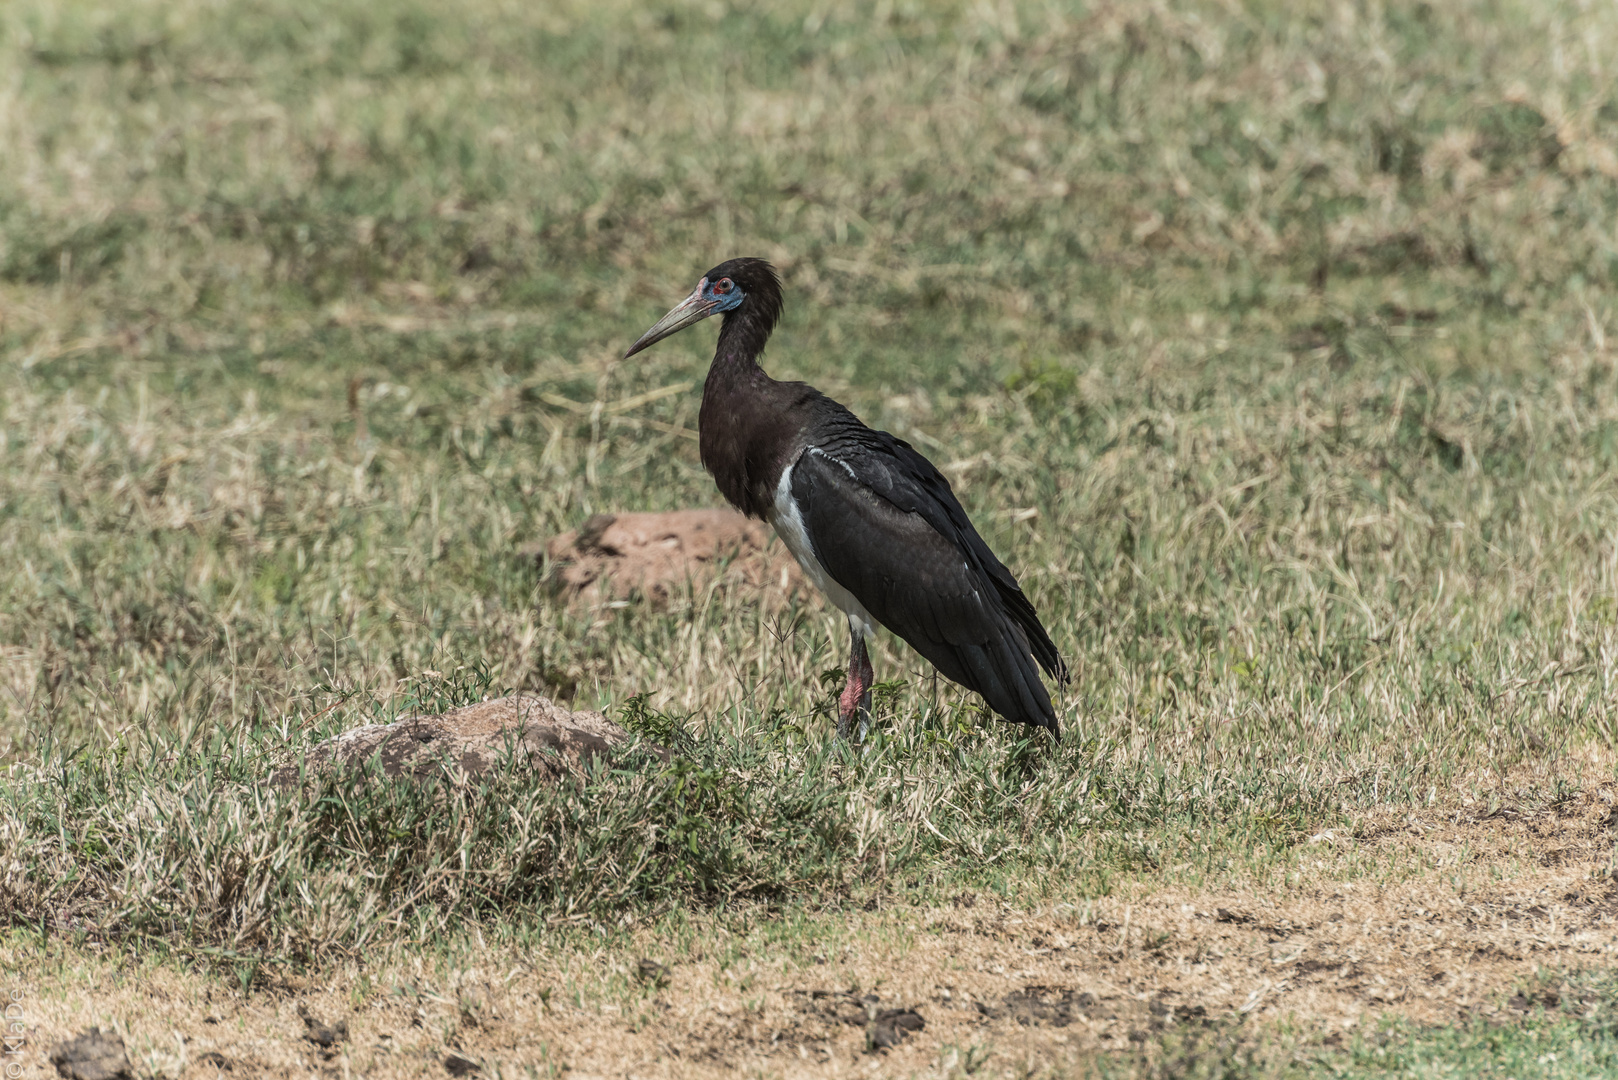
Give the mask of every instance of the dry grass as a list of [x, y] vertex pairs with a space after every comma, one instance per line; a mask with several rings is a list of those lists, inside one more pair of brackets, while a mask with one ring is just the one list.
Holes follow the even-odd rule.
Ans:
[[[1608, 7], [1442, 3], [1412, 7], [1152, 5], [726, 5], [307, 3], [86, 5], [40, 0], [0, 12], [0, 755], [13, 767], [0, 807], [0, 914], [51, 935], [148, 942], [227, 972], [280, 971], [277, 960], [339, 965], [384, 940], [442, 942], [458, 928], [543, 937], [558, 914], [608, 925], [718, 901], [933, 904], [946, 892], [997, 889], [1012, 906], [1082, 903], [1146, 886], [1196, 891], [1303, 888], [1277, 873], [1310, 837], [1373, 817], [1493, 799], [1542, 809], [1592, 797], [1617, 733], [1612, 668], [1618, 649], [1618, 375], [1613, 354], [1618, 238], [1618, 28]], [[825, 672], [842, 662], [841, 626], [816, 601], [782, 609], [723, 587], [649, 607], [568, 609], [514, 551], [596, 512], [715, 503], [690, 437], [707, 338], [695, 331], [628, 365], [615, 357], [708, 264], [735, 253], [764, 253], [785, 269], [790, 307], [768, 365], [818, 384], [934, 456], [1026, 586], [1076, 670], [1059, 750], [1033, 758], [892, 641], [877, 650], [886, 732], [870, 758], [842, 763], [827, 745]], [[390, 832], [403, 803], [280, 804], [255, 789], [264, 762], [378, 713], [504, 688], [533, 689], [690, 733], [683, 773], [615, 779], [553, 796], [507, 784], [430, 806]], [[606, 797], [624, 816], [550, 870], [599, 875], [644, 842], [656, 869], [584, 903], [536, 872], [503, 815], [580, 830]], [[785, 847], [734, 813], [786, 806]], [[326, 848], [301, 842], [342, 817], [361, 839]], [[475, 855], [486, 876], [473, 883], [431, 870]], [[240, 864], [263, 891], [227, 888], [220, 868]], [[1609, 861], [1585, 851], [1576, 872], [1604, 882]], [[379, 862], [399, 871], [372, 890], [360, 875]]]
[[[1612, 761], [1585, 761], [1590, 792], [1554, 808], [1450, 802], [1434, 810], [1367, 816], [1302, 844], [1255, 889], [1199, 889], [1138, 882], [1081, 902], [1009, 902], [994, 892], [968, 889], [928, 900], [814, 910], [746, 905], [675, 913], [606, 937], [555, 931], [523, 939], [466, 937], [433, 951], [400, 945], [303, 973], [278, 969], [249, 994], [148, 958], [56, 944], [43, 952], [15, 936], [0, 956], [30, 990], [31, 1046], [46, 1047], [94, 1023], [123, 1031], [143, 1074], [284, 1074], [325, 1068], [383, 1077], [433, 1073], [451, 1052], [481, 1063], [486, 1075], [655, 1076], [772, 1075], [1039, 1076], [1402, 1075], [1447, 1058], [1514, 1068], [1514, 1075], [1599, 1075], [1615, 1061], [1610, 973], [1618, 943], [1618, 898], [1609, 879], [1591, 881], [1590, 863], [1611, 860]], [[927, 1026], [878, 1056], [870, 1053], [859, 998], [919, 1011]], [[348, 1038], [329, 1055], [305, 1039], [302, 1012], [347, 1025]], [[639, 972], [646, 957], [668, 969], [649, 978]], [[1560, 1054], [1565, 1072], [1546, 1067], [1546, 1052]], [[1422, 1028], [1387, 1027], [1390, 1015]]]
[[[1166, 8], [1056, 11], [893, 9], [876, 24], [848, 13], [611, 15], [597, 6], [525, 14], [490, 5], [451, 25], [408, 5], [385, 13], [338, 4], [314, 21], [287, 7], [132, 6], [114, 18], [70, 6], [11, 6], [4, 245], [6, 509], [4, 637], [7, 731], [117, 732], [137, 718], [206, 724], [309, 710], [312, 684], [377, 693], [422, 668], [479, 656], [505, 681], [610, 703], [646, 688], [677, 709], [806, 707], [801, 688], [838, 660], [829, 617], [761, 623], [745, 599], [694, 602], [669, 620], [575, 618], [535, 602], [535, 576], [503, 554], [598, 509], [714, 501], [687, 439], [695, 395], [641, 396], [701, 377], [700, 334], [629, 366], [613, 361], [625, 339], [718, 252], [758, 249], [787, 266], [791, 306], [773, 366], [811, 377], [940, 457], [1039, 599], [1086, 678], [1070, 709], [1116, 731], [1119, 716], [1186, 692], [1197, 715], [1226, 715], [1252, 695], [1228, 670], [1264, 656], [1294, 690], [1361, 672], [1335, 695], [1393, 704], [1411, 698], [1412, 641], [1470, 649], [1495, 682], [1580, 666], [1602, 648], [1612, 587], [1608, 474], [1615, 420], [1609, 352], [1612, 144], [1599, 14], [1478, 18], [1465, 5], [1367, 21], [1342, 10], [1279, 18]], [[1508, 622], [1525, 640], [1469, 630]]]

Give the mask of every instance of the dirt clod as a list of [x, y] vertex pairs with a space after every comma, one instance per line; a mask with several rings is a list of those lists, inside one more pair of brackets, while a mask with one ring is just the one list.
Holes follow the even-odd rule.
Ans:
[[444, 1067], [451, 1076], [458, 1077], [473, 1075], [479, 1072], [481, 1067], [476, 1061], [457, 1052], [451, 1051], [443, 1060]]
[[868, 1030], [868, 1050], [888, 1049], [898, 1045], [907, 1035], [925, 1029], [925, 1021], [914, 1009], [888, 1009], [877, 1013]]
[[305, 1038], [323, 1049], [330, 1049], [339, 1042], [347, 1039], [348, 1031], [346, 1020], [340, 1020], [334, 1025], [328, 1025], [309, 1012], [301, 1003], [298, 1008], [298, 1013], [306, 1025]]
[[60, 1045], [51, 1053], [50, 1059], [60, 1075], [68, 1080], [134, 1080], [122, 1038], [114, 1033], [103, 1033], [99, 1027], [95, 1027]]
[[653, 960], [642, 957], [638, 962], [636, 969], [636, 977], [640, 982], [651, 985], [659, 989], [667, 985], [672, 973], [668, 967]]
[[1066, 1027], [1079, 1017], [1091, 1017], [1100, 1015], [1100, 1003], [1093, 993], [1076, 991], [1070, 988], [1034, 985], [1008, 993], [1000, 1004], [977, 1002], [977, 1010], [990, 1020], [1009, 1018], [1023, 1026], [1043, 1026]]
[[867, 1052], [889, 1049], [898, 1045], [907, 1035], [925, 1029], [925, 1021], [915, 1008], [901, 1007], [880, 1008], [880, 997], [873, 993], [860, 995], [852, 991], [844, 992], [815, 990], [794, 992], [820, 1004], [819, 1011], [827, 1020], [846, 1026], [864, 1028]]

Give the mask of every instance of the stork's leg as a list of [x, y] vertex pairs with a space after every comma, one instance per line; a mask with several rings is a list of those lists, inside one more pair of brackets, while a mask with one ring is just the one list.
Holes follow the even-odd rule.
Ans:
[[838, 737], [845, 739], [849, 737], [852, 719], [857, 715], [860, 723], [859, 738], [863, 742], [869, 728], [869, 712], [874, 674], [867, 652], [862, 628], [854, 626], [851, 619], [851, 649], [847, 684], [839, 699]]

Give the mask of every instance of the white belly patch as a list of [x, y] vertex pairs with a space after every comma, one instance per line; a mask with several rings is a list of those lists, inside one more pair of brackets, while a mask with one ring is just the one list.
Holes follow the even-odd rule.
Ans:
[[773, 504], [767, 515], [767, 520], [794, 556], [811, 582], [839, 609], [847, 615], [852, 632], [866, 638], [873, 635], [876, 621], [849, 591], [831, 577], [816, 557], [800, 511], [791, 494], [791, 478], [795, 463], [783, 471], [774, 494]]

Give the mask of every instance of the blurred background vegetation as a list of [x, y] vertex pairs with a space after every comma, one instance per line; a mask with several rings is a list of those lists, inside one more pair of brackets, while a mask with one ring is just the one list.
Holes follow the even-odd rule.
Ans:
[[[337, 702], [385, 700], [421, 672], [481, 663], [494, 683], [607, 707], [648, 691], [652, 707], [686, 713], [787, 711], [820, 725], [821, 673], [841, 662], [841, 627], [817, 604], [770, 613], [749, 597], [700, 592], [664, 610], [567, 611], [514, 549], [595, 512], [717, 503], [690, 436], [710, 339], [699, 330], [625, 364], [615, 358], [712, 263], [736, 253], [772, 257], [786, 274], [789, 310], [767, 361], [775, 375], [807, 378], [932, 455], [1028, 587], [1078, 674], [1064, 709], [1076, 733], [1170, 756], [1235, 728], [1249, 753], [1358, 755], [1352, 775], [1520, 759], [1614, 733], [1610, 674], [1618, 636], [1614, 278], [1618, 273], [1618, 16], [1609, 5], [1566, 3], [722, 3], [284, 0], [88, 3], [18, 0], [0, 12], [0, 757], [28, 758], [48, 733], [72, 741], [168, 724], [200, 728], [313, 716]], [[900, 716], [938, 694], [920, 661], [889, 643], [878, 668], [906, 680], [890, 697]]]

